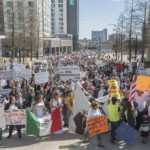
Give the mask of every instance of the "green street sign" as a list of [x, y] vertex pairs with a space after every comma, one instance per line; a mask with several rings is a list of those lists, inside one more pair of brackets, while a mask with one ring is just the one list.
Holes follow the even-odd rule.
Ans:
[[70, 0], [70, 6], [74, 6], [74, 0]]

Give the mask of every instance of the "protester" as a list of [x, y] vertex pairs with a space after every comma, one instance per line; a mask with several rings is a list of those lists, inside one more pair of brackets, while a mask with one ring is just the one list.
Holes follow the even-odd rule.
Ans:
[[109, 118], [111, 126], [111, 140], [110, 140], [113, 144], [115, 141], [115, 137], [116, 135], [115, 130], [117, 129], [121, 122], [120, 119], [121, 121], [120, 108], [117, 104], [117, 98], [116, 97], [112, 97], [112, 104], [109, 104], [108, 106]]
[[[10, 101], [7, 105], [6, 103], [5, 110], [15, 110], [22, 109], [22, 108], [18, 103], [17, 105], [15, 97], [11, 96], [10, 99]], [[19, 138], [23, 137], [21, 135], [21, 126], [20, 125], [16, 125], [16, 126], [18, 133], [18, 138]], [[14, 127], [14, 125], [9, 125], [9, 134], [8, 139], [11, 138], [13, 129]]]
[[130, 103], [131, 102], [127, 102], [126, 105], [125, 118], [127, 119], [125, 120], [127, 123], [127, 125], [129, 125], [134, 128], [135, 128], [135, 124], [136, 120], [135, 122], [136, 112], [134, 108]]
[[71, 91], [66, 92], [68, 93], [68, 96], [65, 98], [65, 102], [64, 102], [67, 108], [67, 114], [68, 122], [69, 124], [70, 117], [72, 113], [73, 106], [74, 100], [75, 95], [71, 93], [73, 92]]
[[[3, 145], [2, 140], [2, 128], [0, 128], [0, 146], [2, 146]], [[3, 106], [0, 102], [0, 107], [3, 108]]]
[[[62, 109], [63, 105], [62, 103], [62, 99], [60, 98], [59, 93], [55, 92], [53, 95], [53, 98], [51, 99], [50, 104], [51, 112], [52, 112], [56, 109], [58, 109], [56, 108]], [[63, 126], [62, 128], [60, 131], [55, 132], [55, 134], [62, 134], [63, 132]], [[61, 112], [61, 120], [63, 121], [63, 117]], [[63, 122], [61, 124], [63, 125]]]
[[43, 100], [43, 96], [40, 94], [38, 94], [35, 98], [33, 102], [32, 101], [31, 109], [34, 114], [39, 118], [41, 118], [46, 112], [46, 108]]
[[[103, 116], [100, 111], [98, 107], [98, 103], [96, 102], [92, 102], [91, 105], [91, 107], [88, 112], [87, 121], [94, 118], [101, 116]], [[101, 141], [101, 134], [97, 134], [98, 146], [103, 147], [104, 147], [104, 146]], [[84, 135], [84, 139], [83, 141], [85, 144], [87, 137], [89, 137], [89, 134], [88, 129], [86, 129]]]
[[145, 144], [146, 144], [147, 138], [149, 136], [150, 128], [150, 123], [149, 119], [147, 115], [143, 115], [143, 121], [140, 128], [141, 135], [143, 138], [142, 142]]

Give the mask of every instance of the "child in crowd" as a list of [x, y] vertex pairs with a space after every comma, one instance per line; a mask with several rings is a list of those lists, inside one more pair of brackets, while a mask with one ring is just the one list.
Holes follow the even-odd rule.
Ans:
[[143, 138], [142, 142], [144, 143], [142, 144], [146, 144], [146, 140], [149, 135], [150, 129], [150, 124], [149, 119], [147, 115], [143, 115], [143, 121], [140, 128], [141, 135]]

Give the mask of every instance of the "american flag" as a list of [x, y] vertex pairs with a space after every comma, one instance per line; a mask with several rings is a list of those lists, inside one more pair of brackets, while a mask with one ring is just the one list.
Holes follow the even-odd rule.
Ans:
[[129, 101], [132, 105], [133, 103], [133, 102], [135, 95], [137, 82], [138, 71], [139, 73], [140, 62], [138, 66], [138, 67], [135, 73], [135, 79], [134, 77], [133, 82], [131, 86], [130, 91]]

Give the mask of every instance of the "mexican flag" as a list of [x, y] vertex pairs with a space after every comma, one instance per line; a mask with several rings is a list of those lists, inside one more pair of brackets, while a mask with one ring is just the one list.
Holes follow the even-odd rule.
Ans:
[[41, 118], [38, 118], [35, 114], [34, 115], [31, 111], [27, 110], [27, 116], [26, 129], [26, 133], [29, 134], [39, 136], [45, 136], [49, 134], [53, 133], [62, 129], [61, 117], [60, 108], [57, 109], [49, 114], [45, 115]]

